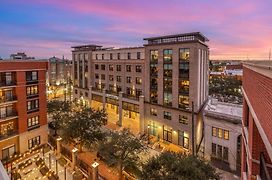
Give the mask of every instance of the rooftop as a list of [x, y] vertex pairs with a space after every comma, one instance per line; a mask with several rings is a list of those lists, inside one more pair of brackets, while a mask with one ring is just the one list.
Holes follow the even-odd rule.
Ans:
[[216, 118], [229, 121], [236, 124], [241, 124], [243, 110], [242, 109], [242, 105], [233, 104], [229, 103], [219, 102], [215, 99], [211, 99], [213, 100], [209, 100], [207, 105], [205, 109], [205, 116], [213, 117]]
[[265, 60], [263, 61], [247, 61], [243, 62], [243, 65], [247, 65], [261, 68], [265, 69], [272, 70], [272, 60]]

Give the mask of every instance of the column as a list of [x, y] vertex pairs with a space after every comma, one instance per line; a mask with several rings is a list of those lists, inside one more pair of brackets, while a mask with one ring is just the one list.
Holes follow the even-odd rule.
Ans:
[[97, 180], [98, 178], [98, 169], [99, 163], [95, 162], [92, 164], [92, 180]]
[[106, 107], [106, 89], [105, 88], [102, 90], [103, 94], [103, 108], [105, 111]]
[[92, 90], [93, 86], [89, 86], [89, 102], [91, 108], [92, 106]]
[[61, 155], [60, 153], [61, 151], [61, 142], [62, 138], [60, 137], [58, 138], [57, 139], [57, 144], [56, 155], [57, 157]]
[[72, 167], [71, 165], [72, 169], [75, 169], [76, 163], [76, 157], [78, 150], [79, 149], [75, 148], [72, 150]]
[[145, 115], [144, 101], [144, 97], [142, 94], [139, 98], [139, 110], [140, 120], [139, 127], [140, 125], [139, 130], [140, 134], [143, 135], [144, 133], [145, 124], [145, 120], [144, 113]]
[[119, 96], [118, 100], [119, 98], [118, 111], [118, 116], [119, 114], [118, 118], [119, 116], [118, 122], [118, 124], [121, 128], [122, 126], [122, 117], [123, 119], [122, 112], [123, 108], [122, 107], [122, 102], [123, 92], [119, 92]]

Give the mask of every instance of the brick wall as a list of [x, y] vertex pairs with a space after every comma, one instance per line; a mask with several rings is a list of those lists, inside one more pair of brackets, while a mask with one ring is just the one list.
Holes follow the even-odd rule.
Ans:
[[272, 133], [271, 129], [272, 125], [272, 78], [269, 78], [254, 71], [248, 68], [244, 67], [243, 72], [243, 87], [256, 114], [271, 144], [272, 144]]

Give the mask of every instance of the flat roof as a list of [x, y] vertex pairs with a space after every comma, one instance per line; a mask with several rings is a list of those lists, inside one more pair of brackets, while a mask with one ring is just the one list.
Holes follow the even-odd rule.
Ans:
[[218, 100], [214, 99], [208, 101], [206, 108], [205, 106], [205, 116], [213, 117], [219, 119], [226, 120], [233, 123], [238, 124], [238, 123], [241, 124], [242, 118], [242, 111], [243, 113], [242, 105], [232, 104], [230, 103], [218, 102]]
[[146, 38], [143, 39], [146, 40], [152, 40], [164, 38], [171, 38], [175, 37], [190, 36], [194, 36], [196, 35], [202, 37], [205, 41], [209, 41], [209, 39], [200, 32], [191, 32], [189, 33], [176, 34], [172, 35], [158, 36], [154, 37]]
[[82, 48], [95, 47], [101, 47], [103, 46], [92, 44], [86, 44], [88, 45], [83, 45], [73, 46], [70, 48]]
[[243, 64], [246, 65], [253, 66], [266, 69], [272, 70], [272, 60], [263, 60], [258, 61], [244, 61]]

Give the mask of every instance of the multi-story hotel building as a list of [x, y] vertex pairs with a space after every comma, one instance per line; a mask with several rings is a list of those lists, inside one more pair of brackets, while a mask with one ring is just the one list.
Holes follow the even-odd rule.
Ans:
[[0, 63], [0, 159], [5, 160], [17, 153], [22, 153], [37, 145], [44, 144], [47, 142], [47, 132], [46, 99], [46, 77], [47, 63], [46, 61], [26, 60], [2, 60]]
[[[93, 45], [75, 46], [72, 52], [73, 58], [73, 80], [75, 85], [73, 97], [76, 100], [89, 105], [95, 108], [101, 107], [107, 110], [109, 122], [117, 124], [121, 126], [131, 128], [134, 133], [147, 134], [158, 139], [173, 143], [187, 149], [192, 149], [192, 143], [193, 143], [199, 145], [203, 138], [203, 128], [202, 111], [208, 97], [209, 51], [207, 43], [208, 39], [200, 33], [192, 33], [146, 38], [146, 44], [142, 47], [124, 48], [116, 49]], [[196, 133], [193, 142], [192, 141], [192, 131]]]
[[243, 144], [242, 149], [242, 179], [253, 179], [272, 180], [272, 63], [269, 61], [262, 61], [260, 62], [248, 62], [244, 63], [243, 68], [243, 85], [244, 103], [243, 103], [242, 140]]

